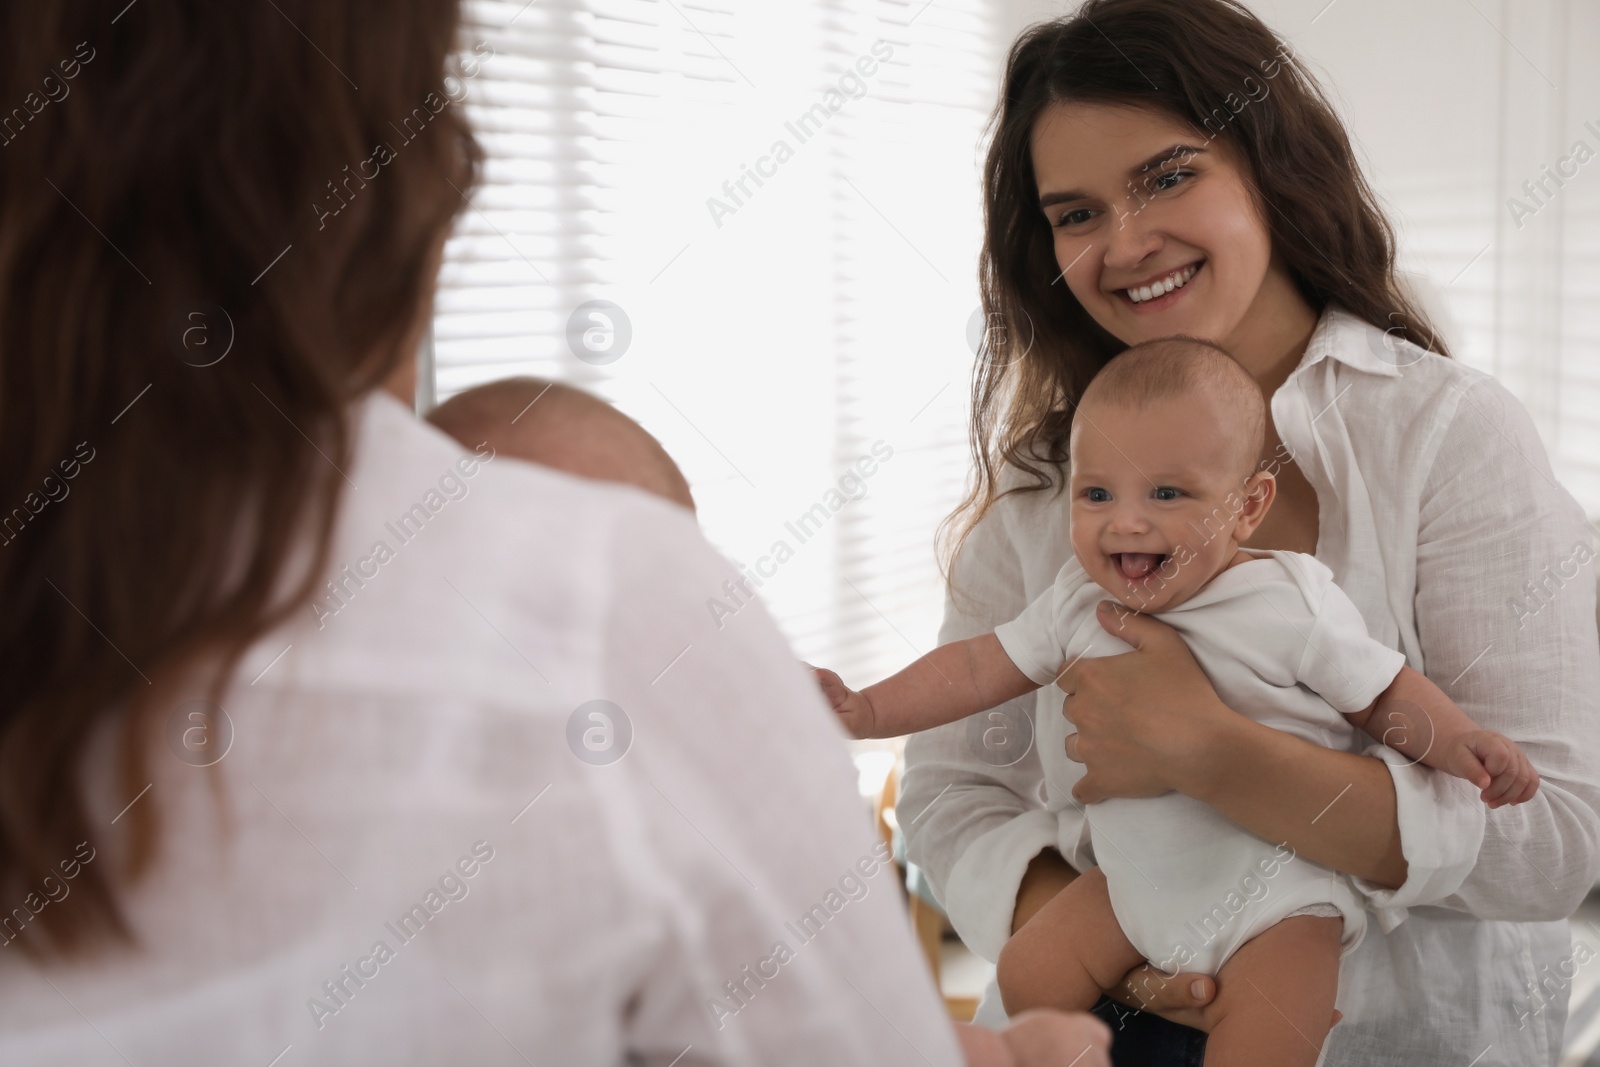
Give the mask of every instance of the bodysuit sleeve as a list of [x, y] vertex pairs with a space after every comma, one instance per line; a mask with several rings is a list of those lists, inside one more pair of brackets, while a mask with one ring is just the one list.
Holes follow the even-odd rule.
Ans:
[[1020, 615], [996, 628], [995, 634], [1009, 658], [1030, 680], [1041, 686], [1050, 684], [1059, 672], [1063, 659], [1056, 620], [1056, 610], [1061, 583], [1060, 578], [1036, 598]]
[[1323, 584], [1321, 600], [1304, 636], [1304, 646], [1296, 673], [1296, 680], [1318, 694], [1341, 713], [1352, 714], [1366, 710], [1392, 682], [1406, 662], [1404, 654], [1371, 637], [1358, 608], [1336, 584], [1329, 580]]

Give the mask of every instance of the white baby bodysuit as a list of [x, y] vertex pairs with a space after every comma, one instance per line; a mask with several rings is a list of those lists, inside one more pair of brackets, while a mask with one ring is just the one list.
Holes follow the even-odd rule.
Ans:
[[[1155, 798], [1105, 800], [1085, 808], [1088, 840], [1061, 841], [1063, 855], [1083, 855], [1088, 848], [1105, 874], [1113, 910], [1127, 938], [1147, 959], [1164, 970], [1214, 974], [1240, 945], [1292, 913], [1342, 914], [1342, 954], [1349, 955], [1365, 933], [1365, 912], [1347, 877], [1256, 836], [1196, 799], [1171, 791]], [[1190, 599], [1154, 616], [1178, 630], [1223, 702], [1240, 714], [1325, 747], [1351, 751], [1354, 728], [1341, 714], [1364, 710], [1389, 686], [1405, 663], [1404, 655], [1371, 637], [1357, 608], [1334, 583], [1331, 570], [1313, 556], [1290, 551], [1246, 551], [1255, 558], [1222, 571]], [[1053, 586], [995, 633], [1008, 655], [1027, 678], [1049, 686], [1064, 666], [1079, 658], [1116, 655], [1132, 649], [1097, 621], [1095, 606], [1110, 597], [1073, 557], [1062, 567]], [[1037, 733], [1040, 747], [1061, 745], [1069, 729], [1054, 699], [1055, 715], [1041, 714]]]

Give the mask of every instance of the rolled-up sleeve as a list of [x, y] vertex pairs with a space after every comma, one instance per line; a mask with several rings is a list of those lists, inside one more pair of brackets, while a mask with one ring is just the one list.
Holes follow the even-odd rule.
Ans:
[[[1035, 745], [1010, 766], [991, 766], [968, 740], [969, 719], [909, 736], [905, 748], [905, 767], [896, 812], [905, 833], [908, 859], [921, 869], [963, 943], [984, 958], [994, 962], [1009, 936], [1017, 893], [1030, 860], [1057, 842], [1059, 816], [1043, 807], [1043, 771]], [[945, 613], [938, 640], [941, 644], [980, 635], [1017, 616], [1028, 605], [1021, 565], [998, 505], [973, 530], [955, 561], [953, 591], [947, 591]], [[1035, 697], [1030, 695], [1000, 707], [1008, 722], [1033, 722]]]
[[1594, 882], [1600, 824], [1600, 640], [1597, 636], [1594, 537], [1578, 503], [1555, 479], [1536, 429], [1522, 404], [1492, 377], [1473, 375], [1456, 386], [1457, 410], [1442, 435], [1420, 502], [1416, 567], [1416, 625], [1426, 673], [1480, 726], [1503, 733], [1522, 747], [1541, 776], [1540, 788], [1529, 802], [1489, 810], [1470, 783], [1417, 765], [1376, 743], [1367, 752], [1387, 762], [1393, 775], [1407, 881], [1394, 891], [1356, 880], [1387, 929], [1400, 907], [1433, 903], [1492, 920], [1553, 921], [1572, 915]]
[[1448, 903], [1448, 898], [1459, 889], [1475, 866], [1484, 833], [1486, 808], [1474, 787], [1461, 779], [1411, 761], [1406, 755], [1373, 740], [1363, 752], [1386, 763], [1394, 781], [1397, 821], [1407, 868], [1406, 882], [1393, 889], [1354, 876], [1353, 880], [1386, 934], [1402, 922], [1409, 906]]

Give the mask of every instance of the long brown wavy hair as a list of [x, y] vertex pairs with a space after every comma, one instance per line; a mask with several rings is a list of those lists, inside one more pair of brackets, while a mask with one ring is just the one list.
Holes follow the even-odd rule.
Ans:
[[[1088, 0], [1073, 15], [1027, 28], [1011, 47], [991, 128], [983, 178], [985, 234], [978, 272], [987, 331], [974, 370], [969, 441], [975, 465], [966, 496], [942, 527], [947, 577], [964, 538], [1003, 495], [1061, 487], [1070, 427], [1078, 399], [1094, 374], [1127, 346], [1096, 323], [1065, 285], [1052, 285], [1059, 274], [1050, 226], [1040, 208], [1029, 139], [1045, 109], [1066, 102], [1142, 106], [1193, 127], [1199, 137], [1225, 139], [1242, 157], [1273, 246], [1305, 300], [1320, 313], [1331, 301], [1393, 336], [1448, 356], [1432, 325], [1396, 281], [1394, 233], [1360, 171], [1346, 132], [1322, 92], [1281, 40], [1247, 9], [1232, 0]], [[1009, 465], [1025, 476], [1002, 494], [999, 474]]]
[[[280, 0], [225, 4], [210, 0], [112, 0], [76, 3], [8, 3], [1, 9], [0, 127], [0, 603], [0, 919], [104, 829], [88, 825], [80, 764], [92, 728], [114, 717], [123, 724], [118, 795], [132, 798], [144, 782], [139, 740], [166, 710], [165, 696], [199, 672], [222, 683], [252, 640], [306, 604], [323, 569], [351, 442], [347, 407], [402, 367], [405, 340], [430, 298], [439, 248], [477, 175], [482, 157], [451, 91], [460, 0]], [[41, 909], [21, 949], [64, 953], [129, 935], [104, 863], [82, 866], [69, 905]], [[130, 878], [147, 864], [157, 832], [148, 800], [131, 808]]]

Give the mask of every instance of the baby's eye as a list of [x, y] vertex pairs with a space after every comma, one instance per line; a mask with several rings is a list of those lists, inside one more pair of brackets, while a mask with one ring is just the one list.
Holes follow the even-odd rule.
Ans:
[[1108, 491], [1098, 487], [1092, 487], [1084, 491], [1086, 498], [1091, 502], [1099, 503], [1109, 500], [1110, 496]]
[[1182, 495], [1182, 491], [1173, 487], [1158, 487], [1154, 491], [1157, 500], [1170, 501], [1175, 500]]

